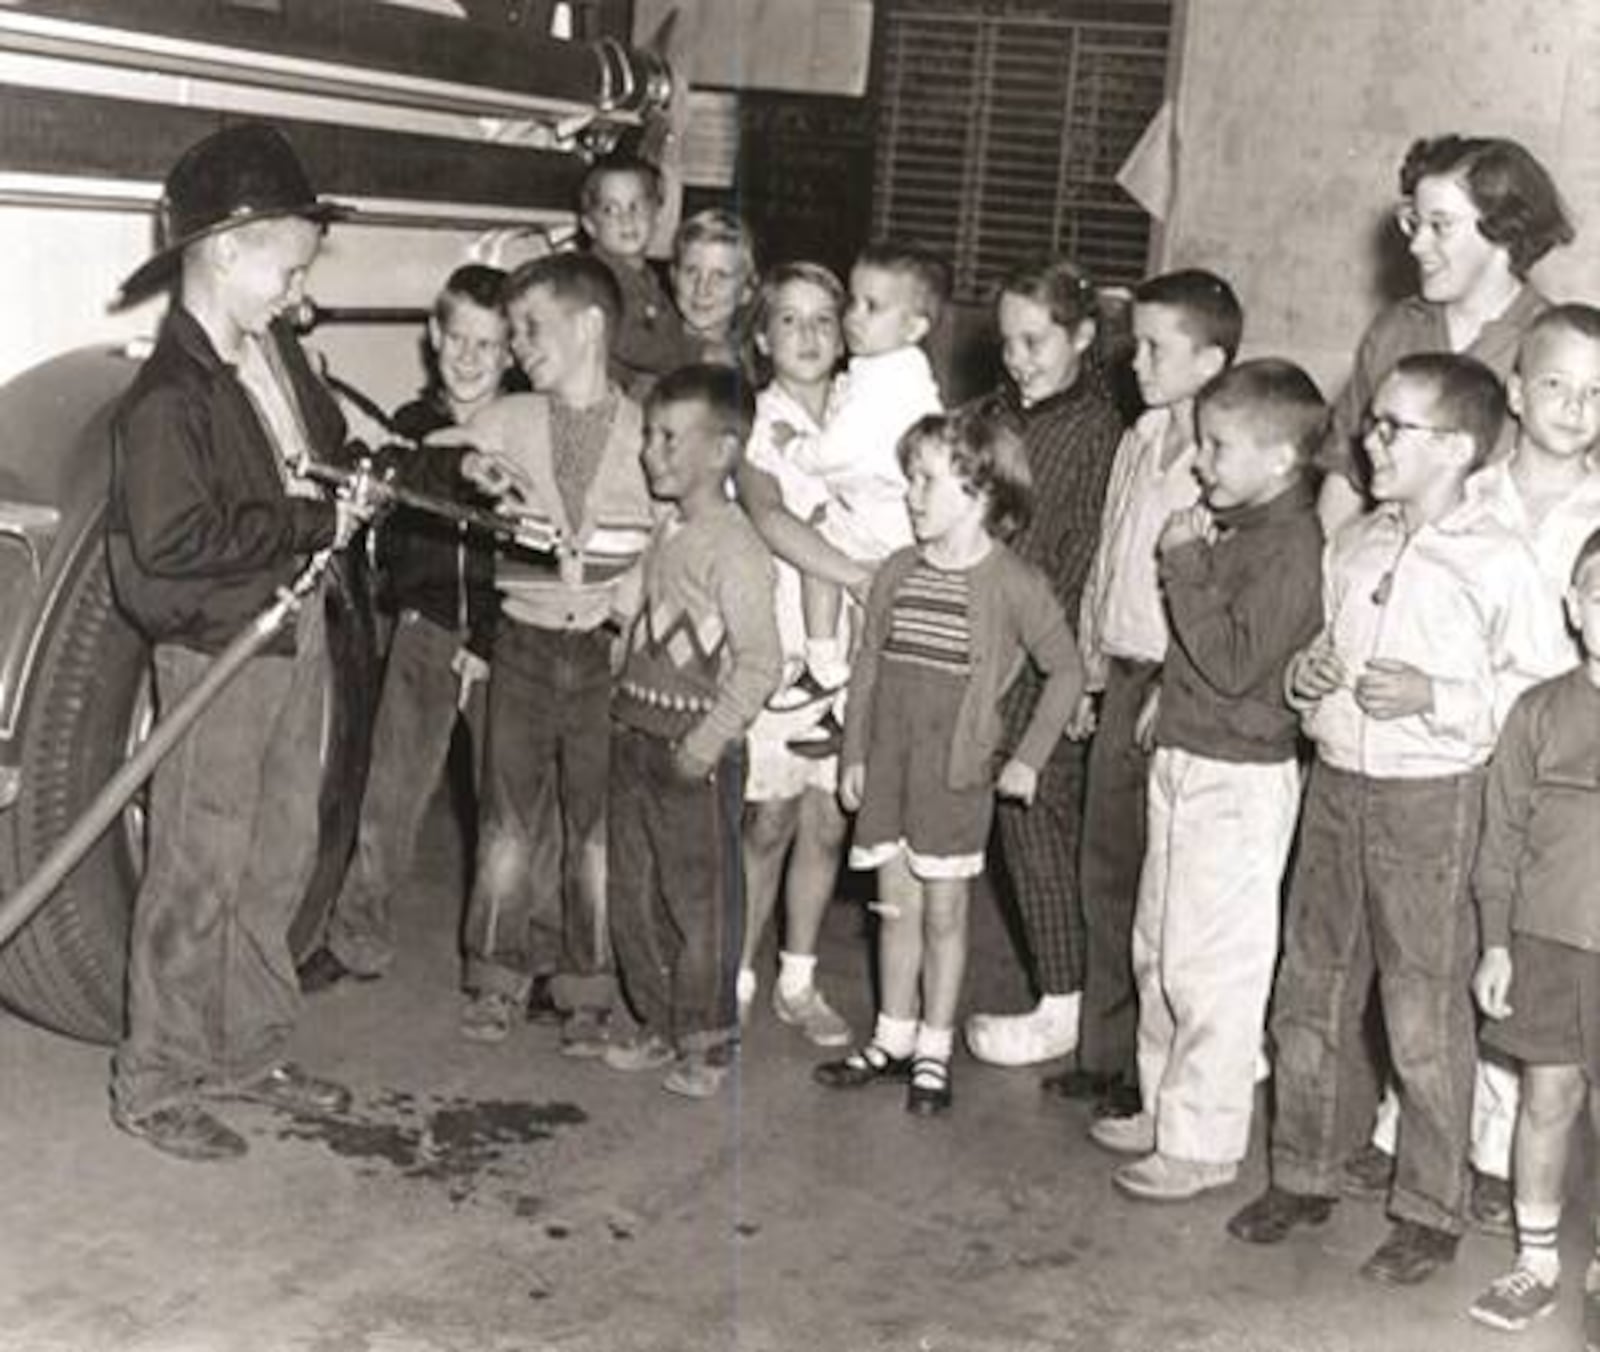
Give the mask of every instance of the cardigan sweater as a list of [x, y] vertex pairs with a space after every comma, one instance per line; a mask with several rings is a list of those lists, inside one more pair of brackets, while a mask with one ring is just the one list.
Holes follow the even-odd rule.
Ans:
[[[960, 790], [993, 784], [1002, 736], [1001, 698], [1030, 657], [1049, 677], [1013, 755], [1036, 770], [1043, 766], [1061, 735], [1083, 689], [1083, 670], [1077, 644], [1045, 576], [997, 541], [988, 555], [969, 569], [968, 623], [972, 650], [972, 668], [952, 732], [947, 780], [950, 788]], [[878, 670], [897, 589], [919, 560], [919, 550], [909, 547], [890, 556], [876, 573], [867, 603], [862, 644], [854, 664], [847, 699], [842, 767], [865, 763]]]

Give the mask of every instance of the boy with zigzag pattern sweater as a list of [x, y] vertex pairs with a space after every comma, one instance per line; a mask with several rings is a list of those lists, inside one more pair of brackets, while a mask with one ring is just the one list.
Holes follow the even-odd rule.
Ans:
[[737, 1032], [736, 981], [744, 907], [740, 839], [746, 730], [779, 682], [781, 653], [772, 603], [775, 575], [770, 554], [741, 509], [727, 498], [724, 484], [741, 456], [754, 416], [753, 399], [736, 371], [701, 364], [670, 373], [657, 384], [647, 406], [644, 464], [653, 494], [677, 509], [657, 530], [640, 564], [640, 601], [627, 631], [626, 655], [613, 703], [608, 894], [613, 942], [625, 996], [640, 1026], [632, 1041], [611, 1043], [604, 1058], [614, 1070], [641, 1071], [670, 1067], [663, 1088], [694, 1099], [714, 1096], [729, 1072]]

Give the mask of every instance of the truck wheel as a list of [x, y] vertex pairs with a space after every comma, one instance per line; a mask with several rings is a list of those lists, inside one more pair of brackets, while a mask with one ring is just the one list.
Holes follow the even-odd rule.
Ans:
[[[148, 648], [115, 608], [97, 528], [68, 586], [34, 678], [36, 699], [26, 714], [19, 799], [5, 817], [4, 867], [8, 889], [26, 878], [124, 760], [149, 723], [150, 687]], [[122, 1035], [128, 931], [143, 860], [143, 801], [142, 794], [74, 869], [47, 903], [0, 953], [0, 1002], [31, 1021], [83, 1040], [112, 1043]], [[331, 665], [338, 681], [329, 710], [318, 866], [292, 929], [291, 940], [298, 958], [314, 945], [350, 854], [366, 764], [373, 677], [369, 623], [357, 593], [347, 584], [330, 589], [330, 632], [338, 625], [341, 645]]]
[[[150, 710], [150, 686], [147, 646], [115, 609], [99, 539], [88, 541], [45, 643], [23, 737], [20, 796], [5, 819], [9, 829], [8, 886], [21, 882], [61, 837], [126, 756]], [[106, 834], [66, 878], [56, 893], [0, 954], [0, 1000], [29, 1019], [71, 1036], [96, 1041], [114, 1041], [122, 1029], [125, 958], [132, 901], [142, 866], [141, 810], [137, 809]]]

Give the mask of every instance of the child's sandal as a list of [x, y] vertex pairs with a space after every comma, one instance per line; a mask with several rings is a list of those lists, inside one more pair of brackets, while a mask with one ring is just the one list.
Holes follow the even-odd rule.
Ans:
[[911, 1071], [912, 1059], [907, 1057], [894, 1057], [875, 1042], [869, 1042], [842, 1059], [818, 1064], [813, 1071], [813, 1078], [819, 1084], [833, 1088], [857, 1088], [872, 1084], [906, 1080]]
[[920, 1056], [912, 1060], [910, 1066], [910, 1085], [906, 1106], [908, 1112], [921, 1116], [932, 1116], [949, 1110], [953, 1102], [949, 1060]]

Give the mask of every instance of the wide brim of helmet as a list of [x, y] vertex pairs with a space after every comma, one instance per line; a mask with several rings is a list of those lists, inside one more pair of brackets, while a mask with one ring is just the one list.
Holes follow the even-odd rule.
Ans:
[[168, 283], [175, 274], [183, 252], [194, 243], [204, 238], [264, 220], [288, 218], [301, 218], [324, 225], [356, 216], [356, 208], [324, 199], [318, 199], [302, 205], [259, 211], [240, 212], [193, 231], [163, 247], [142, 263], [121, 283], [113, 308], [120, 308], [143, 298]]

